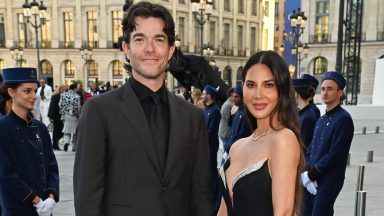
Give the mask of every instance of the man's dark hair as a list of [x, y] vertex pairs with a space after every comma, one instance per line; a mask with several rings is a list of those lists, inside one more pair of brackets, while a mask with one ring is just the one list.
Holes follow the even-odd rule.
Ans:
[[158, 4], [153, 4], [149, 2], [140, 2], [136, 4], [133, 4], [124, 15], [122, 22], [123, 37], [123, 41], [129, 44], [130, 42], [130, 34], [135, 30], [137, 22], [134, 20], [138, 17], [148, 18], [151, 17], [158, 18], [164, 21], [164, 27], [163, 31], [167, 36], [169, 45], [173, 45], [175, 40], [175, 24], [173, 19], [171, 15], [167, 9], [162, 6]]
[[76, 88], [78, 84], [76, 83], [72, 83], [69, 87], [70, 90], [74, 90]]
[[313, 98], [315, 94], [316, 93], [314, 88], [311, 86], [307, 86], [303, 87], [298, 87], [294, 88], [297, 94], [300, 95], [301, 98], [305, 100], [310, 99], [308, 98]]
[[227, 92], [227, 98], [229, 98], [234, 92], [234, 88], [229, 88]]

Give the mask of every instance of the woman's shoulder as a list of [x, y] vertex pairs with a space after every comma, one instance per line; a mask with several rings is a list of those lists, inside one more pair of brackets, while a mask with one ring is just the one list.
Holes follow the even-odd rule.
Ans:
[[299, 142], [294, 132], [291, 130], [287, 128], [282, 128], [284, 129], [276, 130], [274, 133], [274, 135], [272, 141], [272, 147], [275, 148], [290, 148], [293, 146], [298, 146]]

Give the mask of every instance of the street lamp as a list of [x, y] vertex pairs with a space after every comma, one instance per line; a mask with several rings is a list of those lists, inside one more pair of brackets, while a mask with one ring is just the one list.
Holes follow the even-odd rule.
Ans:
[[[191, 0], [192, 6], [192, 12], [194, 16], [194, 18], [198, 23], [200, 26], [201, 35], [200, 48], [201, 57], [203, 57], [203, 34], [204, 26], [207, 21], [209, 21], [210, 16], [212, 13], [213, 0]], [[198, 15], [199, 13], [199, 17]]]
[[[16, 67], [22, 66], [21, 65], [21, 61], [23, 58], [22, 59], [23, 53], [23, 48], [21, 47], [11, 47], [10, 49], [10, 53], [12, 57], [16, 62]], [[20, 65], [19, 63], [20, 61]]]
[[[89, 87], [89, 83], [90, 67], [90, 62], [92, 59], [92, 48], [87, 46], [84, 46], [84, 45], [79, 49], [82, 59], [85, 60], [86, 67], [87, 71], [86, 80], [86, 87]], [[96, 87], [97, 85], [97, 80], [96, 82]]]
[[216, 66], [216, 63], [214, 59], [215, 48], [214, 48], [212, 44], [208, 43], [209, 44], [204, 44], [203, 47], [203, 54], [205, 58], [206, 56], [207, 61], [208, 61], [210, 66], [213, 68], [217, 67]]
[[[26, 22], [30, 23], [33, 28], [35, 29], [36, 39], [37, 58], [38, 74], [39, 79], [42, 73], [41, 68], [40, 57], [39, 48], [38, 29], [43, 26], [46, 22], [46, 12], [47, 8], [46, 7], [43, 3], [43, 1], [42, 0], [40, 4], [34, 0], [33, 0], [29, 5], [28, 0], [25, 0], [25, 2], [22, 7], [23, 7], [24, 17], [26, 20]], [[34, 18], [34, 22], [31, 22], [30, 20], [31, 14]], [[39, 19], [39, 24], [38, 22]]]
[[[300, 77], [300, 67], [301, 61], [305, 59], [308, 55], [309, 47], [307, 43], [303, 44], [300, 40], [300, 38], [304, 31], [305, 27], [303, 26], [307, 20], [307, 18], [304, 14], [304, 12], [299, 9], [298, 7], [297, 11], [293, 10], [292, 14], [289, 15], [290, 22], [291, 26], [291, 31], [289, 32], [285, 32], [284, 35], [285, 40], [291, 44], [292, 44], [291, 51], [292, 55], [294, 55], [296, 60], [295, 70], [296, 68], [297, 70], [297, 77]], [[284, 47], [282, 44], [280, 47], [280, 51], [284, 52]]]

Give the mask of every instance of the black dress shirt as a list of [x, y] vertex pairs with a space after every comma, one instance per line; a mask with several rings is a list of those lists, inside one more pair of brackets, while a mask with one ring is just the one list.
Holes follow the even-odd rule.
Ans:
[[[139, 100], [141, 104], [152, 132], [153, 139], [155, 143], [155, 148], [158, 154], [159, 160], [163, 175], [165, 170], [168, 147], [170, 125], [169, 110], [167, 96], [167, 90], [164, 84], [162, 86], [158, 91], [154, 92], [144, 85], [136, 80], [131, 76], [129, 80], [135, 93]], [[155, 121], [161, 122], [161, 125], [155, 124]]]

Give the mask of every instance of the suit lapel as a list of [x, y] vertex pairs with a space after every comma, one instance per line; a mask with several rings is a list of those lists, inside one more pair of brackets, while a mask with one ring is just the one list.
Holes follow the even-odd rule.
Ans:
[[168, 151], [166, 168], [165, 172], [164, 179], [166, 179], [169, 173], [176, 156], [176, 154], [180, 145], [181, 136], [184, 129], [184, 125], [187, 123], [182, 121], [183, 118], [186, 114], [185, 108], [184, 110], [181, 105], [181, 101], [173, 94], [167, 91], [168, 95], [170, 123], [169, 142]]
[[154, 142], [151, 133], [150, 128], [146, 119], [146, 117], [141, 105], [129, 82], [127, 82], [120, 92], [121, 93], [117, 96], [124, 102], [119, 105], [119, 109], [122, 114], [127, 118], [133, 130], [129, 135], [135, 135], [140, 139], [140, 144], [144, 149], [153, 165], [159, 177], [161, 178], [161, 174], [159, 160], [155, 150]]

